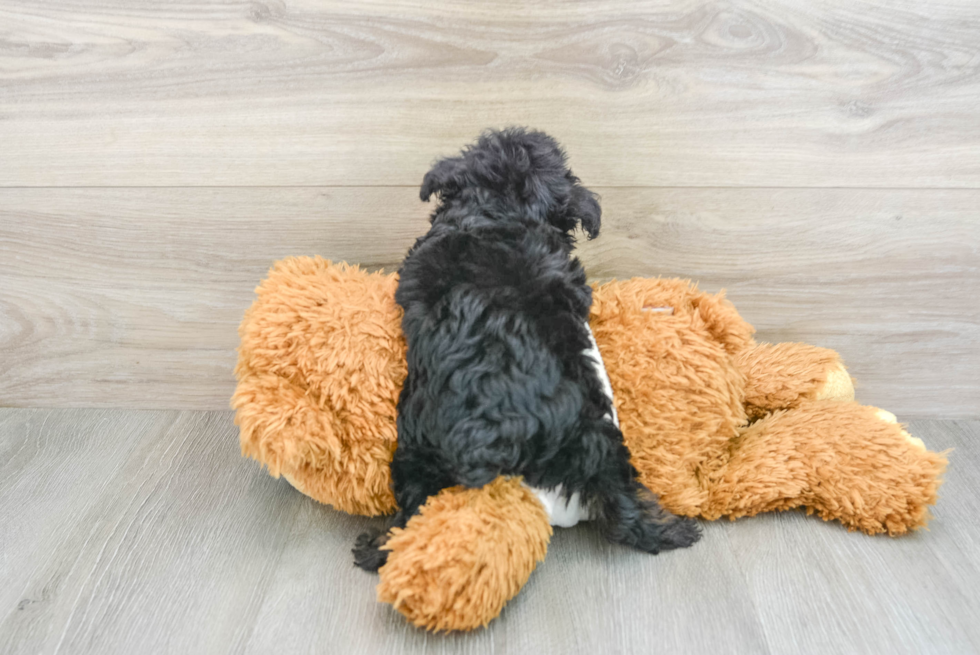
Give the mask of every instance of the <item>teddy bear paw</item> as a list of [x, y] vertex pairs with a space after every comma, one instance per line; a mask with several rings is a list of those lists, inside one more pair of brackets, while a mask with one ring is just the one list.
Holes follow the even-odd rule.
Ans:
[[[921, 439], [914, 437], [902, 428], [901, 432], [906, 441], [913, 446], [921, 451], [925, 451], [926, 447], [924, 443]], [[898, 422], [896, 416], [890, 412], [882, 409], [876, 408], [876, 416], [881, 420], [885, 422], [894, 424]]]
[[307, 487], [303, 484], [293, 476], [283, 471], [280, 476], [285, 479], [292, 487], [301, 493], [305, 495], [310, 495], [306, 488]]
[[853, 382], [845, 367], [842, 363], [838, 362], [836, 366], [828, 373], [824, 386], [817, 392], [815, 400], [851, 401], [855, 399]]

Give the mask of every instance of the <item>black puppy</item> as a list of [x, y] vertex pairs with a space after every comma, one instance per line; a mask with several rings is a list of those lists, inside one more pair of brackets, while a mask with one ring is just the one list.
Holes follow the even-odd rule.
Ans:
[[[392, 523], [401, 528], [428, 498], [449, 486], [480, 487], [502, 474], [520, 476], [535, 490], [556, 490], [565, 499], [580, 502], [609, 540], [650, 552], [689, 546], [700, 537], [695, 522], [666, 513], [653, 494], [639, 483], [596, 362], [587, 322], [592, 298], [583, 266], [570, 255], [574, 246], [573, 230], [579, 223], [590, 238], [598, 236], [601, 210], [595, 196], [568, 169], [564, 150], [545, 133], [515, 128], [488, 132], [459, 156], [439, 161], [425, 177], [419, 194], [424, 202], [435, 194], [441, 202], [431, 216], [431, 229], [412, 246], [401, 268], [396, 300], [404, 310], [403, 328], [408, 344], [408, 374], [398, 403], [398, 441], [391, 468], [395, 499], [400, 509]], [[385, 563], [387, 533], [362, 533], [353, 552], [357, 566], [374, 571]]]

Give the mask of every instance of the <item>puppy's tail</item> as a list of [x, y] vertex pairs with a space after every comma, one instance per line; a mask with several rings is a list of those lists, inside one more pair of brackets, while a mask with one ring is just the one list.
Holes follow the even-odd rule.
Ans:
[[600, 502], [598, 518], [606, 538], [610, 541], [653, 554], [668, 550], [690, 547], [700, 539], [701, 532], [697, 523], [692, 519], [675, 515], [664, 509], [655, 495], [634, 479], [626, 491], [604, 496]]
[[606, 537], [609, 541], [657, 555], [660, 551], [691, 547], [701, 536], [701, 530], [693, 519], [675, 515], [664, 509], [656, 495], [640, 483], [637, 469], [627, 460], [616, 476], [605, 477], [605, 489], [600, 491], [597, 505], [599, 522]]

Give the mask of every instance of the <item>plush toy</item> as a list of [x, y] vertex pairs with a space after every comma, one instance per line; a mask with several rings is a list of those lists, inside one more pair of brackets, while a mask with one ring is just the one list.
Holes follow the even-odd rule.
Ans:
[[[722, 296], [700, 292], [695, 285], [677, 279], [634, 279], [595, 286], [590, 323], [610, 380], [621, 428], [642, 480], [671, 512], [713, 520], [797, 508], [869, 534], [898, 535], [925, 525], [947, 460], [907, 433], [890, 413], [853, 402], [853, 385], [836, 352], [803, 344], [756, 344], [752, 328]], [[396, 403], [406, 367], [399, 308], [393, 300], [398, 278], [313, 258], [291, 258], [275, 264], [241, 323], [237, 389], [232, 400], [243, 453], [266, 465], [272, 475], [285, 477], [298, 491], [342, 511], [372, 516], [394, 511], [388, 465], [396, 445]], [[379, 600], [390, 603], [416, 625], [437, 630], [465, 630], [486, 625], [521, 588], [546, 552], [552, 524], [572, 524], [567, 507], [540, 499], [517, 479], [500, 477], [481, 489], [451, 488], [434, 497], [385, 546], [392, 552], [380, 572]]]

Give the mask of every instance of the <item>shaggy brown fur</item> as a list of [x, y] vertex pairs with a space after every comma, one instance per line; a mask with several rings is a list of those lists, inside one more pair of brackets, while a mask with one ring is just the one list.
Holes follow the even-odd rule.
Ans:
[[590, 321], [609, 374], [624, 435], [644, 484], [660, 496], [662, 503], [672, 512], [711, 519], [747, 516], [767, 511], [801, 507], [828, 520], [837, 519], [850, 529], [897, 535], [924, 525], [935, 502], [945, 458], [927, 451], [886, 414], [853, 402], [853, 387], [842, 388], [839, 380], [829, 389], [826, 383], [843, 369], [836, 352], [803, 344], [756, 345], [751, 338], [753, 330], [721, 296], [705, 294], [684, 280], [635, 279], [597, 287]]
[[[703, 293], [685, 280], [635, 279], [596, 286], [590, 321], [613, 387], [622, 430], [641, 478], [671, 512], [710, 519], [747, 516], [766, 511], [799, 508], [865, 533], [898, 535], [923, 526], [936, 499], [946, 460], [904, 431], [889, 413], [853, 403], [853, 388], [836, 352], [800, 344], [755, 344], [752, 329], [722, 296]], [[313, 258], [281, 261], [262, 285], [240, 328], [239, 385], [233, 400], [243, 453], [266, 464], [273, 475], [284, 474], [304, 493], [347, 512], [372, 515], [393, 511], [388, 464], [395, 445], [395, 404], [405, 370], [399, 311], [393, 300], [396, 279]], [[381, 570], [380, 599], [393, 603], [417, 625], [440, 630], [467, 629], [487, 623], [518, 590], [544, 552], [550, 532], [539, 502], [515, 482], [500, 479], [480, 490], [447, 489], [431, 501], [390, 544], [390, 564]]]
[[378, 600], [391, 604], [417, 626], [439, 631], [467, 630], [483, 626], [499, 614], [506, 602], [522, 588], [538, 563], [544, 559], [552, 532], [546, 512], [531, 491], [517, 478], [500, 477], [481, 489], [449, 488], [432, 498], [410, 522], [407, 529], [396, 529], [384, 548], [392, 551], [386, 564], [379, 572]]
[[232, 402], [240, 432], [242, 453], [265, 464], [274, 477], [283, 474], [309, 496], [349, 513], [369, 515], [388, 514], [396, 509], [390, 489], [389, 463], [396, 445], [396, 403], [406, 372], [405, 343], [400, 330], [401, 309], [393, 302], [397, 279], [392, 275], [372, 274], [342, 264], [335, 266], [319, 258], [290, 258], [277, 263], [257, 289], [257, 298], [241, 323], [236, 375], [239, 381]]

